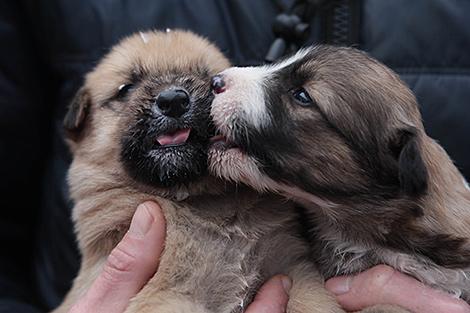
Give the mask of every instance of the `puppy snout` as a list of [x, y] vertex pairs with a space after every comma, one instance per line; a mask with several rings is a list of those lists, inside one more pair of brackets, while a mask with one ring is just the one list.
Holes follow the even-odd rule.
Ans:
[[180, 117], [189, 110], [190, 98], [188, 92], [183, 89], [169, 89], [163, 91], [156, 97], [155, 101], [155, 105], [160, 112], [164, 115], [170, 117], [176, 118]]
[[215, 94], [219, 94], [225, 91], [226, 90], [226, 86], [223, 75], [219, 74], [217, 75], [212, 77], [211, 82], [211, 87], [213, 91]]

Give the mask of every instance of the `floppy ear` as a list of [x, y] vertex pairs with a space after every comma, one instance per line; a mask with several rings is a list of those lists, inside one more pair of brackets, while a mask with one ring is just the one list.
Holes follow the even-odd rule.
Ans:
[[77, 138], [84, 126], [89, 110], [91, 102], [90, 95], [85, 87], [81, 87], [76, 94], [73, 99], [69, 106], [68, 111], [65, 116], [64, 121], [64, 127], [69, 138], [73, 140]]
[[411, 128], [403, 129], [398, 130], [392, 145], [392, 149], [397, 157], [400, 187], [403, 192], [407, 195], [414, 196], [422, 194], [426, 191], [428, 184], [428, 174], [426, 166], [421, 155], [420, 144], [415, 129]]

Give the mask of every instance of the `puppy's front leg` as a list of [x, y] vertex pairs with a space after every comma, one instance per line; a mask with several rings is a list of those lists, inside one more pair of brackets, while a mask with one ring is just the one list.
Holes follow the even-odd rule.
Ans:
[[288, 274], [293, 282], [292, 288], [289, 294], [289, 300], [287, 310], [288, 313], [344, 313], [345, 311], [341, 309], [339, 305], [331, 294], [325, 289], [323, 279], [316, 269], [311, 264], [299, 264], [292, 269]]

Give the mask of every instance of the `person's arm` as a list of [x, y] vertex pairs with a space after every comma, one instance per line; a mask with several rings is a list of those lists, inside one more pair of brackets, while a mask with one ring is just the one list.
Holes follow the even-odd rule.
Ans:
[[397, 305], [410, 311], [416, 313], [470, 313], [470, 307], [465, 301], [455, 298], [450, 295], [438, 290], [435, 290], [406, 275], [399, 272], [388, 266], [383, 265], [379, 265], [355, 276], [351, 276], [335, 277], [326, 282], [326, 288], [336, 295], [337, 300], [346, 311], [358, 311], [365, 308], [380, 304], [386, 304]]
[[[85, 295], [72, 306], [70, 313], [85, 313], [112, 312], [117, 313], [124, 312], [129, 303], [130, 299], [134, 297], [158, 269], [159, 257], [163, 249], [165, 237], [165, 221], [159, 206], [152, 202], [145, 202], [138, 207], [131, 223], [129, 230], [122, 240], [111, 253], [102, 271]], [[286, 308], [290, 286], [290, 281], [287, 277], [279, 275], [274, 277], [264, 284], [251, 305], [247, 308], [246, 313], [284, 313]]]

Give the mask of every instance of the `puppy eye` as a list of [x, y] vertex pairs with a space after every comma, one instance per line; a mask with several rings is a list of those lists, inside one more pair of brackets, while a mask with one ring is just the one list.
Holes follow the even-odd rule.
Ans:
[[129, 92], [134, 86], [134, 84], [123, 84], [118, 87], [118, 93], [116, 97], [119, 99], [121, 99], [126, 96]]
[[312, 99], [308, 93], [304, 88], [298, 88], [300, 89], [295, 89], [292, 93], [292, 95], [300, 105], [305, 106], [309, 106], [313, 104], [314, 103]]

